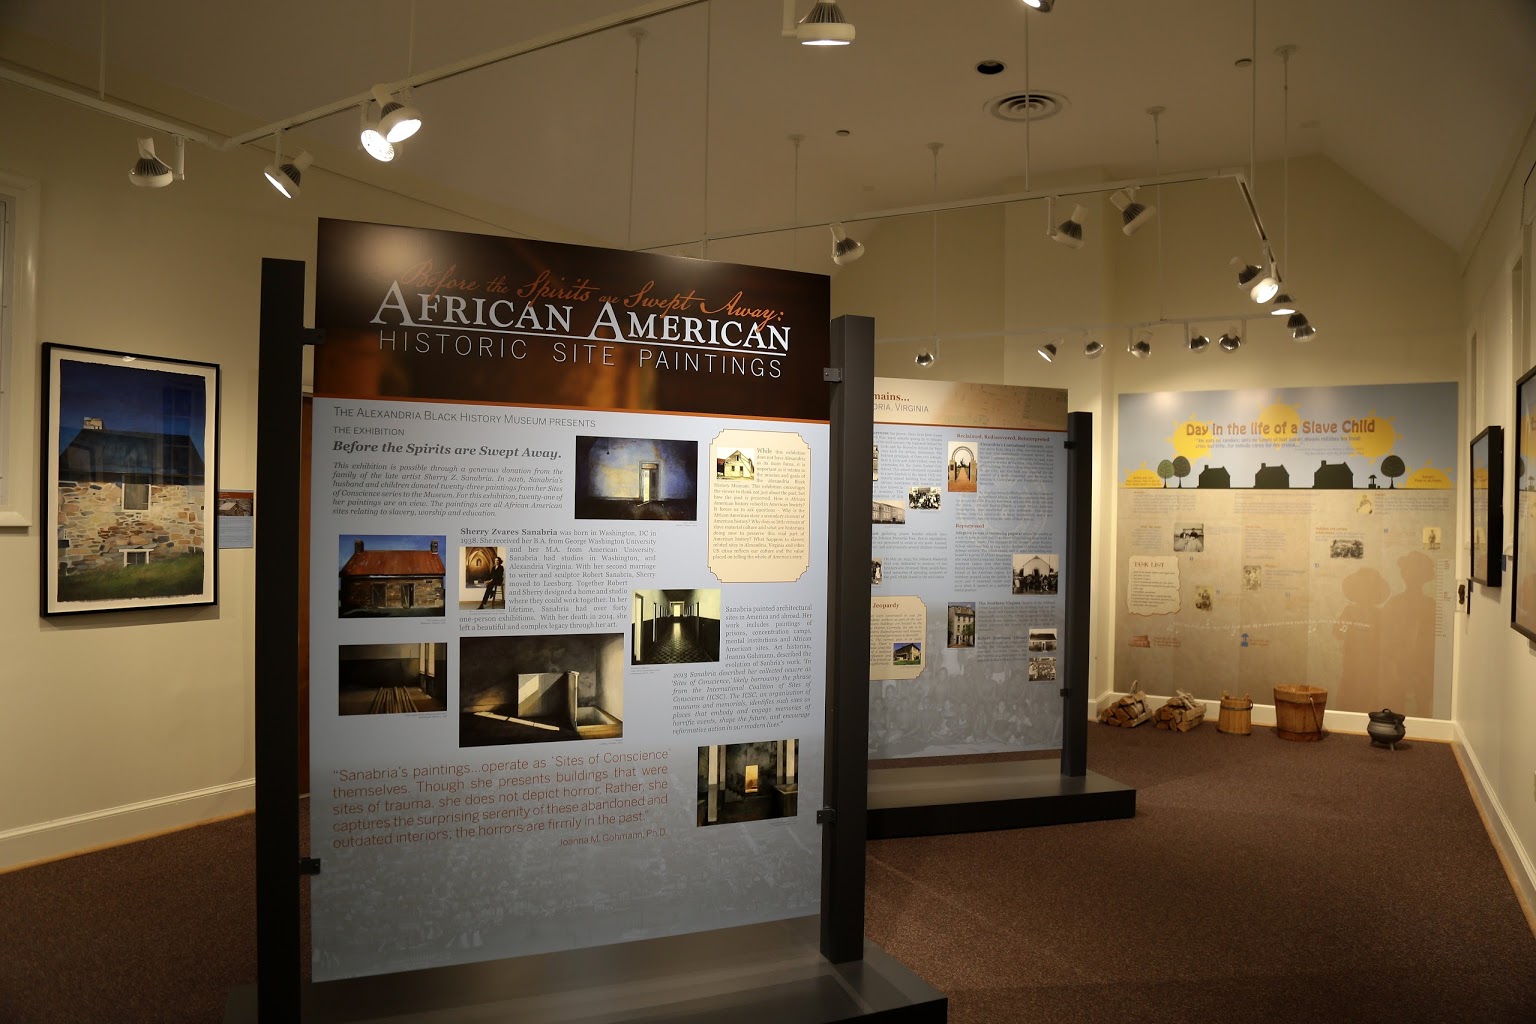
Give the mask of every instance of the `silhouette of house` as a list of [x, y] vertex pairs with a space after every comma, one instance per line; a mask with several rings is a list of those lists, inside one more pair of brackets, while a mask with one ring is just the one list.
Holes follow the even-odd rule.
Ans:
[[1208, 466], [1200, 472], [1197, 483], [1199, 488], [1211, 488], [1226, 489], [1231, 487], [1230, 474], [1226, 468]]
[[1282, 465], [1271, 467], [1263, 462], [1256, 473], [1254, 485], [1255, 489], [1286, 489], [1290, 486], [1288, 470]]
[[1330, 464], [1324, 460], [1319, 468], [1314, 474], [1314, 489], [1353, 489], [1353, 471], [1346, 463]]

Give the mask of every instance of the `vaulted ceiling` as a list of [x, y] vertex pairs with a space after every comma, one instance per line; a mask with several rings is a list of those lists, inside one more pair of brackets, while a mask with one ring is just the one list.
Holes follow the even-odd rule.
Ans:
[[[604, 30], [416, 89], [425, 127], [384, 173], [427, 182], [553, 223], [576, 237], [616, 246], [666, 247], [712, 235], [829, 221], [926, 202], [998, 194], [1031, 186], [1233, 166], [1291, 155], [1324, 154], [1457, 250], [1476, 237], [1490, 189], [1504, 176], [1536, 106], [1536, 3], [1520, 0], [1059, 0], [1047, 15], [1014, 0], [842, 0], [858, 39], [848, 47], [805, 47], [782, 35], [781, 0], [695, 0], [638, 22], [645, 34], [638, 44], [627, 25]], [[93, 71], [104, 38], [109, 98], [121, 82], [148, 80], [235, 112], [218, 130], [229, 136], [469, 57], [639, 9], [634, 0], [429, 0], [361, 0], [265, 0], [261, 4], [166, 0], [148, 6], [103, 0], [11, 0], [0, 12], [10, 66], [27, 66], [28, 39]], [[292, 131], [285, 148], [313, 147], [320, 167], [356, 160], [357, 112], [351, 109]], [[989, 102], [1027, 92], [1059, 98], [1059, 113], [1025, 124], [992, 115]], [[195, 114], [162, 97], [155, 111], [172, 119]], [[94, 93], [96, 77], [75, 71], [73, 84]], [[804, 255], [805, 269], [828, 269], [821, 252]], [[1155, 147], [1150, 106], [1164, 106]], [[1000, 74], [979, 74], [981, 61], [1001, 62]], [[936, 187], [931, 142], [942, 142]], [[1276, 49], [1296, 46], [1285, 70]]]

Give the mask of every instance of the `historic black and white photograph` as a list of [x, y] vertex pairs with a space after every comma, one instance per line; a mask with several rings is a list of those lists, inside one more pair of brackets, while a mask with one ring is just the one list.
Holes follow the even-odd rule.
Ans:
[[901, 503], [877, 499], [872, 501], [872, 523], [877, 524], [906, 524], [906, 509]]
[[700, 827], [756, 821], [795, 816], [798, 812], [798, 740], [791, 738], [698, 747], [696, 825]]
[[621, 632], [600, 634], [463, 636], [459, 643], [459, 747], [616, 738], [623, 736], [624, 698], [624, 636]]
[[631, 598], [631, 641], [630, 660], [631, 665], [655, 665], [719, 661], [720, 657], [721, 611], [721, 592], [719, 588], [709, 589], [672, 588], [634, 591]]
[[1263, 588], [1263, 566], [1258, 564], [1249, 564], [1242, 567], [1243, 577], [1243, 590], [1248, 591], [1257, 591]]
[[1180, 553], [1200, 553], [1204, 551], [1204, 538], [1205, 528], [1203, 523], [1175, 524], [1173, 536], [1173, 551]]
[[915, 510], [932, 510], [939, 509], [941, 505], [941, 491], [938, 487], [924, 486], [919, 486], [908, 489], [908, 508]]
[[1011, 592], [1016, 595], [1055, 595], [1058, 591], [1058, 574], [1059, 556], [1055, 554], [1025, 554], [1013, 554], [1012, 581]]
[[1208, 612], [1213, 611], [1213, 593], [1211, 587], [1204, 585], [1198, 585], [1195, 589], [1195, 595], [1194, 606], [1197, 611]]
[[636, 520], [691, 521], [697, 520], [698, 442], [689, 440], [577, 436], [573, 474], [574, 518], [592, 520]]
[[976, 602], [952, 602], [948, 604], [947, 621], [947, 647], [952, 649], [961, 648], [974, 648], [976, 644]]
[[1048, 652], [1054, 652], [1057, 648], [1057, 631], [1053, 628], [1031, 628], [1028, 635], [1028, 649], [1031, 653]]
[[1364, 559], [1365, 547], [1362, 539], [1354, 538], [1335, 538], [1330, 541], [1329, 556], [1333, 559]]
[[349, 715], [430, 713], [447, 711], [447, 644], [440, 642], [341, 645], [338, 650], [338, 715]]
[[871, 563], [871, 584], [878, 587], [883, 581], [883, 559], [877, 558], [872, 558]]
[[1028, 681], [1050, 681], [1056, 679], [1056, 657], [1029, 657], [1028, 662]]
[[968, 440], [963, 442], [957, 441], [947, 442], [948, 457], [946, 481], [946, 489], [952, 492], [973, 493], [977, 490], [978, 464], [978, 446], [976, 442]]
[[872, 478], [873, 482], [879, 482], [880, 454], [878, 445], [873, 445], [872, 460]]

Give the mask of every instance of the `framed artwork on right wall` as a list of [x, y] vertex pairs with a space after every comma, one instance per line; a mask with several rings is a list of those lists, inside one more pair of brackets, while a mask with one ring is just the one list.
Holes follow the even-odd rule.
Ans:
[[1502, 505], [1503, 483], [1503, 429], [1498, 426], [1489, 426], [1474, 438], [1470, 447], [1471, 485], [1471, 521], [1472, 531], [1470, 577], [1484, 587], [1495, 588], [1502, 584], [1503, 512]]
[[1536, 641], [1536, 519], [1536, 463], [1531, 462], [1536, 450], [1536, 367], [1520, 378], [1517, 384], [1515, 405], [1514, 500], [1512, 511], [1515, 517], [1513, 561], [1514, 587], [1511, 617], [1513, 629]]

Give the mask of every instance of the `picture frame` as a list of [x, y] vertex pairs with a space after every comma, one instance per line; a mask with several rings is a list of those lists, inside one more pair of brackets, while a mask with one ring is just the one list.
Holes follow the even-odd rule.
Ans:
[[1470, 511], [1471, 535], [1469, 578], [1487, 588], [1498, 588], [1502, 585], [1503, 517], [1503, 429], [1499, 426], [1489, 426], [1476, 436], [1470, 444], [1470, 464], [1471, 470]]
[[217, 547], [213, 513], [218, 477], [220, 368], [213, 364], [49, 343], [42, 346], [42, 434], [40, 495], [40, 603], [43, 616], [126, 610], [201, 606], [217, 604]]
[[1512, 512], [1515, 518], [1513, 558], [1510, 565], [1514, 586], [1511, 614], [1511, 627], [1531, 640], [1536, 640], [1536, 557], [1524, 558], [1525, 553], [1536, 552], [1536, 501], [1536, 465], [1531, 461], [1536, 452], [1536, 368], [1532, 368], [1518, 380], [1515, 391], [1514, 498]]

